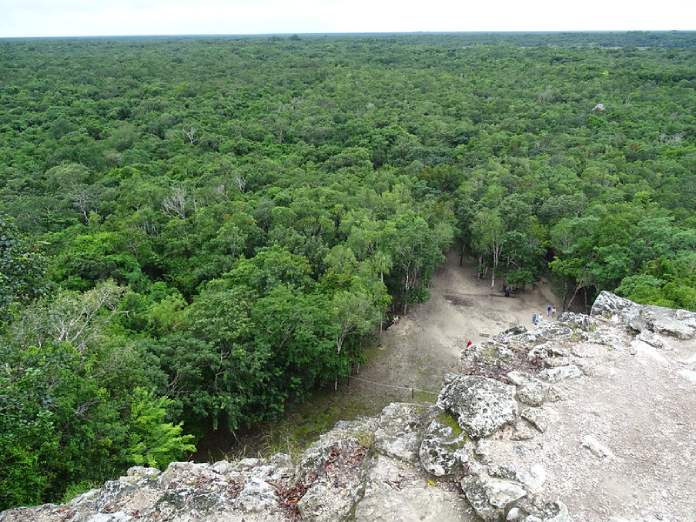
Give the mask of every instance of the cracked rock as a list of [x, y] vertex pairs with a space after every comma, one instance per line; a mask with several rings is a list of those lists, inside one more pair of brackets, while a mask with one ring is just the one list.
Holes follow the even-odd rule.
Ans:
[[530, 422], [533, 426], [541, 432], [545, 432], [548, 428], [548, 421], [544, 414], [542, 410], [538, 408], [525, 408], [520, 412], [521, 417], [525, 419]]
[[517, 403], [514, 398], [516, 388], [493, 379], [477, 376], [455, 375], [447, 382], [439, 395], [437, 404], [444, 410], [452, 413], [456, 417], [461, 428], [472, 438], [480, 438], [489, 435], [505, 425], [514, 421], [518, 410]]
[[418, 458], [421, 437], [424, 428], [429, 418], [432, 418], [432, 408], [428, 408], [421, 405], [404, 403], [392, 403], [384, 408], [379, 418], [379, 425], [375, 433], [375, 447], [381, 454], [410, 462], [416, 462]]
[[540, 376], [550, 382], [556, 383], [568, 379], [577, 378], [583, 375], [582, 371], [575, 365], [571, 365], [561, 366], [553, 368], [549, 368], [541, 371]]
[[469, 460], [468, 455], [469, 451], [473, 449], [473, 444], [468, 437], [457, 424], [455, 419], [442, 412], [438, 417], [431, 422], [426, 431], [421, 445], [419, 454], [421, 464], [428, 473], [440, 477], [463, 471], [463, 465]]
[[508, 379], [517, 386], [517, 399], [523, 403], [532, 406], [540, 406], [548, 397], [550, 387], [548, 383], [545, 383], [535, 378], [518, 371], [512, 371], [507, 374]]
[[488, 477], [481, 477], [479, 478], [467, 480], [462, 482], [462, 488], [468, 501], [475, 511], [478, 516], [487, 522], [497, 521], [501, 519], [505, 516], [506, 508], [514, 502], [526, 496], [526, 492], [522, 485], [514, 481], [503, 479]]

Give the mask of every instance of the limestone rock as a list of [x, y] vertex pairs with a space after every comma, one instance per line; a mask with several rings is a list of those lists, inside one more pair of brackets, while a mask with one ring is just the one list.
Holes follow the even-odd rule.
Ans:
[[368, 420], [345, 423], [324, 435], [304, 453], [299, 465], [297, 480], [307, 490], [297, 504], [297, 509], [304, 520], [323, 521], [341, 520], [349, 514], [362, 494], [367, 468], [367, 453], [373, 442], [375, 423]]
[[681, 369], [677, 371], [677, 375], [678, 375], [683, 378], [687, 381], [692, 384], [696, 384], [696, 371], [694, 370], [685, 369]]
[[528, 491], [537, 491], [542, 487], [546, 480], [547, 475], [544, 467], [540, 464], [534, 464], [528, 469], [520, 469], [516, 471], [516, 479], [525, 486]]
[[539, 326], [535, 336], [530, 336], [529, 340], [532, 342], [539, 342], [556, 341], [570, 338], [573, 336], [580, 338], [582, 335], [566, 324], [561, 323], [557, 321], [548, 321], [544, 320]]
[[[696, 329], [666, 313], [659, 312], [652, 315], [649, 328], [654, 332], [674, 337], [681, 340], [688, 340], [694, 338], [696, 335]], [[651, 307], [654, 312], [659, 307]]]
[[582, 438], [582, 446], [588, 449], [591, 453], [597, 457], [602, 458], [609, 458], [613, 457], [613, 452], [604, 444], [599, 441], [593, 436], [589, 435]]
[[473, 446], [468, 437], [457, 424], [454, 418], [443, 412], [431, 422], [426, 431], [420, 447], [420, 463], [428, 473], [440, 477], [463, 471], [463, 466], [468, 460], [468, 452], [472, 450]]
[[243, 511], [250, 513], [256, 513], [265, 511], [271, 509], [277, 505], [277, 501], [276, 490], [268, 483], [258, 478], [250, 478], [244, 485], [237, 499], [237, 505]]
[[521, 325], [516, 325], [505, 330], [499, 335], [504, 336], [513, 336], [527, 333], [528, 332], [527, 328]]
[[553, 502], [541, 502], [537, 499], [529, 500], [524, 498], [519, 508], [521, 512], [527, 514], [520, 519], [522, 522], [572, 522], [568, 509], [564, 503], [559, 501]]
[[472, 519], [468, 516], [470, 509], [465, 500], [456, 490], [442, 488], [421, 476], [412, 468], [407, 466], [402, 462], [379, 455], [371, 467], [364, 495], [355, 509], [355, 521], [360, 522], [452, 522]]
[[532, 406], [540, 406], [548, 397], [550, 388], [549, 384], [524, 373], [519, 371], [512, 371], [507, 374], [508, 380], [517, 386], [517, 399], [523, 403]]
[[558, 316], [558, 321], [579, 329], [585, 331], [589, 331], [595, 327], [595, 321], [590, 316], [583, 314], [578, 314], [571, 312], [563, 312]]
[[439, 407], [455, 415], [461, 428], [471, 437], [480, 438], [491, 434], [501, 427], [515, 420], [518, 409], [517, 404], [514, 398], [515, 390], [514, 386], [506, 385], [496, 380], [483, 377], [457, 375], [446, 383], [439, 396], [437, 403]]
[[537, 429], [542, 433], [546, 431], [548, 427], [548, 421], [543, 412], [540, 408], [525, 408], [520, 413], [521, 417], [525, 419], [533, 425]]
[[526, 491], [522, 485], [514, 481], [510, 480], [488, 477], [481, 477], [468, 480], [462, 481], [462, 488], [468, 501], [479, 517], [485, 521], [497, 521], [504, 518], [506, 512], [506, 508], [516, 501], [527, 495]]
[[515, 508], [517, 519], [521, 522], [572, 522], [567, 506], [563, 503], [559, 501], [551, 502], [545, 502], [539, 499], [530, 497], [526, 497], [520, 501]]
[[622, 324], [631, 329], [640, 333], [646, 331], [674, 337], [681, 340], [688, 340], [696, 337], [696, 313], [683, 310], [677, 310], [655, 306], [642, 306], [604, 290], [596, 299], [591, 311], [591, 316], [600, 316]]
[[558, 346], [550, 342], [546, 342], [537, 346], [528, 352], [528, 359], [531, 360], [539, 359], [546, 362], [549, 359], [566, 358], [571, 354], [567, 348]]
[[519, 387], [518, 386], [517, 397], [520, 402], [532, 406], [539, 406], [549, 397], [549, 386], [537, 380], [535, 380]]
[[546, 369], [540, 372], [540, 376], [550, 382], [554, 383], [569, 379], [581, 377], [583, 374], [581, 370], [575, 365], [569, 365]]
[[461, 352], [462, 365], [465, 367], [475, 367], [481, 365], [496, 367], [501, 367], [513, 361], [515, 355], [506, 345], [496, 338], [476, 345]]
[[522, 419], [518, 419], [514, 426], [514, 430], [510, 440], [517, 441], [521, 441], [533, 439], [538, 433], [538, 430], [535, 429], [529, 421]]
[[602, 291], [595, 300], [591, 309], [591, 316], [599, 316], [629, 325], [632, 322], [638, 326], [639, 307], [633, 302], [606, 291]]
[[139, 478], [146, 477], [153, 479], [159, 476], [161, 472], [155, 468], [151, 468], [140, 466], [133, 466], [127, 470], [127, 476]]
[[637, 337], [638, 340], [648, 344], [656, 348], [663, 348], [664, 344], [662, 340], [658, 336], [651, 332], [647, 331], [642, 331]]
[[384, 408], [378, 420], [378, 427], [375, 433], [375, 447], [381, 454], [410, 462], [417, 462], [419, 453], [420, 441], [425, 426], [434, 415], [433, 409], [419, 404], [393, 403]]

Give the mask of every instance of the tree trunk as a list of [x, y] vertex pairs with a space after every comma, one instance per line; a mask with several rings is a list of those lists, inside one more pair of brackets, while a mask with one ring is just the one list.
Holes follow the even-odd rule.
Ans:
[[587, 287], [586, 287], [582, 290], [584, 290], [584, 304], [585, 312], [589, 311], [588, 310], [588, 300], [587, 291]]
[[410, 287], [410, 278], [409, 269], [407, 269], [406, 272], [404, 288], [403, 309], [403, 315], [407, 315], [408, 301], [408, 295]]
[[500, 245], [496, 243], [493, 249], [493, 264], [492, 271], [491, 288], [494, 288], [495, 284], [495, 275], [499, 262], [501, 251]]
[[572, 304], [577, 294], [581, 287], [580, 284], [577, 284], [573, 293], [568, 303], [568, 305]]

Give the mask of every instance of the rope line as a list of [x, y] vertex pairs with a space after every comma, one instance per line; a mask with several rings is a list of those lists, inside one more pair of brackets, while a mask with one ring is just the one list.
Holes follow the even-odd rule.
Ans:
[[414, 387], [407, 387], [395, 385], [387, 384], [365, 379], [358, 377], [352, 376], [348, 379], [352, 380], [356, 380], [380, 386], [408, 391], [416, 391], [431, 394], [435, 396], [439, 396], [439, 392], [435, 392], [428, 390], [418, 388]]

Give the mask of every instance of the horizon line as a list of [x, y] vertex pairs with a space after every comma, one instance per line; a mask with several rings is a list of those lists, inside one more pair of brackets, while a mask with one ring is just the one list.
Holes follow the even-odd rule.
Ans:
[[96, 39], [111, 38], [163, 38], [180, 37], [185, 38], [208, 37], [245, 37], [302, 36], [314, 37], [318, 36], [363, 35], [434, 35], [499, 34], [606, 34], [633, 33], [687, 33], [696, 32], [696, 28], [692, 29], [569, 29], [547, 30], [464, 30], [450, 31], [446, 30], [386, 31], [358, 31], [340, 32], [336, 31], [318, 32], [280, 32], [258, 33], [162, 33], [140, 34], [97, 34], [35, 35], [5, 36], [0, 35], [0, 40], [39, 39], [51, 39], [92, 38]]

